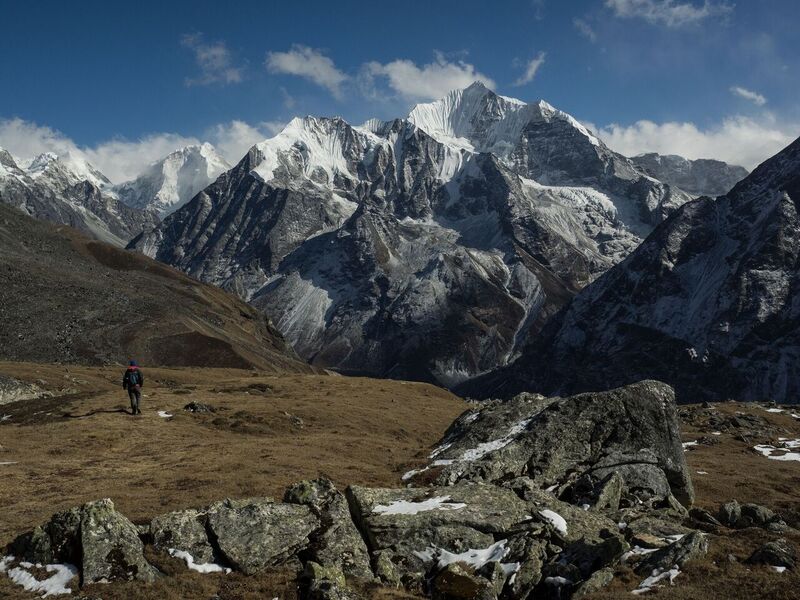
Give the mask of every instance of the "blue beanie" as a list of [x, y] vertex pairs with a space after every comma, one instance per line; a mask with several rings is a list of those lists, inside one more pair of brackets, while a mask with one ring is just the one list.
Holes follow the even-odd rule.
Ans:
[[136, 361], [135, 360], [131, 360], [129, 363], [129, 366], [138, 366]]

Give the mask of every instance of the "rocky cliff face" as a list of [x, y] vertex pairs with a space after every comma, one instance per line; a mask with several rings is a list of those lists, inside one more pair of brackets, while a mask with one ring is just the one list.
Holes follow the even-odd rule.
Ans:
[[600, 389], [652, 377], [675, 385], [680, 401], [689, 402], [704, 399], [769, 399], [780, 402], [796, 402], [800, 391], [800, 251], [798, 203], [800, 196], [800, 139], [764, 163], [726, 195], [714, 200], [705, 197], [685, 205], [654, 231], [634, 253], [580, 293], [540, 340], [535, 341], [515, 366], [473, 383], [469, 393], [512, 393], [519, 389], [565, 390]]
[[743, 167], [728, 164], [718, 160], [706, 159], [689, 160], [680, 156], [672, 155], [661, 155], [654, 153], [649, 153], [634, 157], [630, 160], [644, 172], [661, 181], [677, 187], [695, 196], [709, 196], [714, 197], [725, 194], [731, 190], [736, 184], [748, 175], [748, 171]]
[[136, 239], [130, 246], [209, 282], [231, 289], [267, 312], [301, 355], [319, 365], [379, 375], [425, 379], [451, 384], [506, 363], [519, 352], [522, 340], [536, 336], [543, 323], [577, 291], [628, 254], [656, 224], [690, 197], [640, 172], [631, 161], [609, 150], [575, 120], [545, 103], [529, 104], [501, 97], [477, 83], [438, 102], [417, 106], [406, 119], [352, 126], [340, 119], [295, 118], [280, 135], [254, 146], [240, 163], [157, 227]]
[[127, 206], [108, 193], [110, 183], [102, 174], [80, 158], [67, 155], [60, 157], [53, 154], [41, 154], [25, 169], [21, 168], [9, 153], [0, 148], [0, 202], [13, 206], [36, 218], [73, 227], [99, 240], [122, 247], [145, 228], [151, 228], [158, 223], [158, 218], [152, 213], [141, 211]]

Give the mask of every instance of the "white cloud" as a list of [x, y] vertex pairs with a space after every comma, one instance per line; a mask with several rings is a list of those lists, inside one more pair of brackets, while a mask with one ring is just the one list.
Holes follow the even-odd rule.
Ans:
[[449, 62], [442, 53], [436, 52], [434, 62], [420, 66], [409, 60], [400, 59], [384, 64], [372, 61], [362, 66], [362, 84], [366, 87], [372, 89], [376, 78], [384, 79], [393, 92], [406, 100], [423, 101], [439, 99], [454, 89], [464, 88], [478, 80], [491, 89], [495, 87], [495, 82], [490, 78], [477, 71], [473, 65], [461, 60]]
[[206, 137], [230, 164], [235, 164], [239, 162], [253, 145], [275, 135], [284, 128], [285, 123], [273, 121], [262, 122], [254, 126], [239, 120], [235, 120], [228, 123], [215, 125], [207, 131]]
[[524, 72], [514, 83], [515, 86], [521, 86], [530, 83], [535, 77], [539, 70], [545, 62], [546, 54], [545, 52], [539, 52], [537, 56], [533, 58], [526, 63]]
[[584, 19], [580, 18], [576, 18], [573, 20], [573, 24], [578, 31], [585, 37], [593, 43], [597, 41], [597, 35], [592, 26]]
[[187, 78], [185, 81], [187, 85], [207, 85], [217, 83], [221, 84], [240, 83], [243, 78], [243, 68], [234, 65], [230, 51], [224, 42], [206, 43], [200, 33], [187, 34], [182, 37], [181, 44], [192, 51], [195, 56], [195, 60], [200, 70], [200, 75], [195, 78]]
[[663, 154], [677, 154], [691, 159], [704, 158], [714, 158], [751, 169], [788, 145], [800, 134], [800, 123], [781, 123], [769, 115], [765, 115], [759, 120], [743, 116], [733, 116], [716, 125], [703, 130], [692, 122], [668, 122], [659, 124], [646, 120], [639, 121], [629, 126], [612, 125], [599, 129], [591, 127], [608, 146], [624, 155], [631, 156], [646, 152], [657, 152]]
[[725, 2], [714, 2], [706, 0], [700, 5], [689, 2], [677, 2], [673, 0], [605, 0], [605, 6], [613, 11], [615, 16], [625, 18], [641, 18], [650, 23], [664, 25], [670, 27], [678, 27], [697, 23], [709, 17], [728, 14], [733, 10], [733, 6]]
[[271, 73], [288, 74], [303, 77], [328, 90], [337, 98], [342, 98], [342, 85], [349, 79], [347, 75], [337, 68], [332, 60], [319, 50], [295, 43], [288, 52], [268, 52], [265, 64], [267, 68]]
[[0, 120], [0, 146], [21, 160], [29, 160], [44, 152], [51, 152], [62, 155], [68, 153], [85, 158], [116, 184], [135, 178], [150, 164], [162, 158], [178, 148], [207, 141], [215, 145], [224, 158], [232, 164], [237, 163], [252, 145], [274, 135], [284, 126], [281, 122], [264, 122], [253, 125], [238, 120], [216, 125], [206, 130], [204, 140], [191, 136], [185, 136], [175, 133], [154, 133], [135, 140], [116, 138], [88, 147], [79, 145], [62, 133], [51, 128], [16, 118]]
[[730, 88], [731, 93], [742, 98], [754, 103], [758, 106], [763, 106], [768, 101], [763, 95], [754, 91], [738, 86], [734, 86]]

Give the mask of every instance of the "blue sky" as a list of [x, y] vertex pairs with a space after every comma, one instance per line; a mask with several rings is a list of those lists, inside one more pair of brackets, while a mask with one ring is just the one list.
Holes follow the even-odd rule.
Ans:
[[124, 179], [179, 144], [209, 139], [234, 163], [254, 141], [270, 135], [295, 114], [340, 115], [353, 122], [404, 115], [416, 101], [428, 101], [478, 77], [503, 94], [530, 101], [542, 98], [593, 126], [612, 147], [628, 154], [649, 150], [718, 157], [751, 167], [800, 134], [800, 52], [796, 43], [800, 4], [794, 0], [573, 0], [525, 0], [517, 2], [438, 1], [374, 2], [145, 2], [0, 2], [0, 65], [3, 83], [0, 95], [0, 145], [23, 157], [42, 150], [79, 149], [114, 179]]

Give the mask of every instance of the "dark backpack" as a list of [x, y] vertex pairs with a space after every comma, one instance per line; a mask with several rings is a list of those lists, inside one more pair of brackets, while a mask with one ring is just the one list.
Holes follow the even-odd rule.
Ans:
[[128, 376], [128, 384], [131, 388], [141, 384], [141, 376], [138, 369], [130, 369]]

